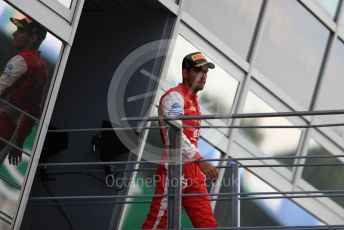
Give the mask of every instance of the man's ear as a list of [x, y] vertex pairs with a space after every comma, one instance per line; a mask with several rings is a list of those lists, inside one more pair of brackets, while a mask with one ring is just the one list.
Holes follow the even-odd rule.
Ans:
[[186, 78], [188, 78], [189, 71], [186, 69], [182, 69], [182, 73], [183, 79]]

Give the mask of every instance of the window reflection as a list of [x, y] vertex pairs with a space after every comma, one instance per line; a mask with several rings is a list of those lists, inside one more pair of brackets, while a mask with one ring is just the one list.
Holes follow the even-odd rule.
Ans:
[[[263, 215], [266, 221], [270, 222], [269, 226], [270, 225], [275, 223], [282, 226], [291, 226], [314, 225], [322, 225], [322, 223], [309, 213], [295, 203], [288, 199], [258, 199], [254, 200], [241, 202], [241, 215], [242, 219], [241, 220], [242, 226], [257, 226], [256, 222], [262, 224], [259, 218]], [[240, 173], [241, 183], [241, 192], [277, 192], [277, 190], [272, 187], [256, 176], [252, 173], [245, 169], [241, 169]], [[253, 210], [247, 208], [251, 206], [255, 208]], [[274, 196], [281, 196], [279, 195], [271, 195]]]
[[[14, 151], [6, 142], [0, 141], [1, 150], [0, 153], [0, 211], [12, 217], [15, 215], [15, 210], [20, 192], [28, 166], [34, 145], [42, 111], [48, 92], [49, 87], [62, 46], [62, 42], [48, 32], [44, 40], [44, 32], [35, 35], [41, 37], [43, 41], [37, 50], [35, 45], [31, 46], [31, 49], [23, 51], [20, 45], [20, 40], [13, 34], [23, 33], [23, 37], [28, 35], [24, 28], [16, 33], [17, 25], [27, 22], [31, 23], [31, 19], [23, 19], [26, 17], [2, 0], [0, 0], [0, 39], [1, 43], [0, 60], [0, 136], [15, 145], [23, 149], [28, 155], [22, 154], [20, 150], [14, 153]], [[19, 21], [20, 23], [16, 25], [10, 21], [11, 17], [25, 21]], [[11, 157], [12, 161], [19, 164], [9, 164], [8, 157], [10, 156], [18, 156], [17, 160]], [[14, 60], [19, 60], [20, 65], [16, 64]], [[44, 30], [42, 26], [36, 30]], [[46, 68], [42, 67], [45, 62]], [[39, 65], [36, 60], [40, 60]], [[41, 55], [41, 59], [37, 58]]]
[[[344, 170], [343, 166], [322, 166], [320, 167], [304, 167], [302, 177], [304, 179], [311, 184], [316, 188], [320, 190], [344, 190], [344, 179], [343, 181]], [[308, 156], [320, 155], [327, 156], [332, 156], [333, 154], [322, 146], [312, 138], [309, 143]], [[307, 159], [305, 163], [308, 164], [329, 164], [344, 163], [337, 158], [314, 158], [312, 159]], [[337, 203], [344, 207], [344, 197], [330, 197]]]
[[6, 217], [1, 217], [1, 214], [0, 217], [0, 229], [5, 230], [9, 230], [11, 229], [10, 222]]
[[[225, 71], [221, 67], [215, 63], [215, 69], [211, 69], [208, 73], [207, 81], [204, 90], [198, 93], [198, 97], [201, 107], [201, 111], [203, 115], [207, 114], [224, 115], [229, 115], [231, 110], [237, 89], [238, 85], [238, 81]], [[176, 85], [182, 81], [182, 61], [184, 56], [190, 53], [197, 51], [198, 49], [181, 36], [179, 35], [177, 38], [175, 48], [174, 48], [170, 64], [167, 71], [166, 77], [162, 79], [162, 86], [166, 89]], [[207, 57], [210, 62], [214, 62], [212, 60]]]
[[[200, 151], [204, 159], [217, 159], [221, 158], [221, 152], [219, 151], [203, 139], [201, 138], [198, 143], [198, 148]], [[221, 163], [218, 161], [212, 161], [208, 162], [210, 163], [214, 166], [217, 166]]]
[[[314, 225], [322, 225], [322, 223], [295, 203], [288, 199], [253, 199], [249, 200], [241, 200], [240, 203], [241, 206], [240, 211], [240, 225], [244, 227], [253, 226], [291, 226]], [[275, 189], [265, 182], [249, 171], [243, 168], [239, 170], [240, 176], [240, 192], [244, 193], [257, 192], [278, 192]], [[230, 212], [231, 204], [231, 200], [225, 200], [216, 202], [215, 211], [216, 218], [220, 227], [227, 227], [231, 226], [231, 216]], [[227, 168], [225, 172], [223, 180], [221, 183], [220, 193], [230, 193], [231, 191], [230, 183], [231, 175], [231, 169]], [[250, 197], [259, 197], [257, 196], [248, 196]], [[260, 195], [264, 197], [268, 195]], [[278, 195], [270, 195], [274, 197]]]
[[[316, 106], [316, 110], [336, 110], [344, 108], [344, 102], [340, 99], [344, 97], [344, 92], [342, 87], [344, 83], [343, 73], [344, 71], [343, 61], [344, 59], [344, 44], [338, 39], [335, 44], [334, 49], [329, 60], [329, 63], [321, 85], [318, 97]], [[316, 117], [316, 123], [343, 123], [344, 115], [336, 115], [334, 116], [324, 116]], [[344, 127], [337, 126], [339, 127], [334, 127], [322, 128], [322, 130], [330, 130], [334, 132], [343, 140], [344, 138]]]
[[274, 0], [269, 3], [269, 9], [266, 15], [268, 19], [262, 37], [262, 42], [257, 53], [257, 68], [271, 80], [275, 84], [289, 95], [298, 103], [306, 109], [308, 109], [321, 65], [329, 36], [329, 31], [307, 10], [297, 1]]
[[313, 2], [315, 2], [319, 5], [333, 18], [334, 18], [337, 12], [338, 4], [339, 4], [339, 0], [316, 0]]
[[63, 5], [68, 8], [70, 8], [72, 1], [73, 0], [56, 0], [59, 2]]
[[[279, 129], [275, 128], [271, 129], [254, 129], [248, 128], [250, 129], [240, 129], [240, 133], [244, 135], [247, 139], [255, 145], [266, 154], [276, 156], [295, 156], [301, 133], [301, 129]], [[278, 112], [251, 91], [249, 91], [247, 97], [243, 113], [257, 113]], [[256, 118], [242, 119], [241, 125], [255, 125], [259, 126], [270, 125], [276, 125], [289, 126], [294, 124], [285, 118], [281, 117], [275, 117], [273, 118]], [[292, 163], [292, 160], [278, 160], [284, 163]]]
[[226, 44], [233, 50], [239, 54], [244, 60], [247, 57], [257, 21], [262, 1], [263, 0], [218, 0], [214, 1], [204, 0], [188, 0], [183, 3], [184, 9], [196, 20]]
[[[198, 143], [198, 149], [199, 149], [201, 154], [205, 160], [215, 159], [219, 159], [222, 158], [222, 155], [220, 151], [219, 151], [210, 144], [203, 139], [201, 137]], [[210, 193], [214, 185], [211, 180], [206, 180], [207, 188], [209, 193]], [[209, 161], [209, 163], [216, 167], [217, 166], [218, 166], [222, 163], [219, 161]]]

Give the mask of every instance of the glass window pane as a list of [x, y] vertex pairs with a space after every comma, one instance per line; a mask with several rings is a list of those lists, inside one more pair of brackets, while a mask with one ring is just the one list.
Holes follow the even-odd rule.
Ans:
[[[241, 201], [241, 222], [242, 226], [252, 226], [267, 225], [291, 226], [314, 225], [322, 225], [322, 223], [309, 213], [295, 203], [288, 199], [252, 199], [254, 200]], [[241, 182], [241, 192], [278, 192], [274, 188], [259, 178], [249, 171], [242, 168], [240, 172]], [[271, 195], [272, 197], [278, 195]], [[254, 197], [253, 195], [248, 197]]]
[[[330, 58], [328, 66], [321, 85], [316, 106], [316, 110], [340, 110], [344, 108], [344, 101], [341, 99], [344, 98], [344, 93], [343, 89], [344, 81], [343, 75], [344, 69], [343, 63], [344, 57], [344, 44], [340, 41], [338, 39], [334, 47], [334, 50]], [[343, 123], [344, 115], [334, 115], [332, 116], [321, 116], [316, 119], [320, 121], [317, 123]], [[328, 129], [333, 131], [339, 136], [343, 139], [344, 135], [344, 127], [337, 126], [339, 127], [322, 128], [324, 129]]]
[[[271, 129], [253, 129], [240, 129], [240, 133], [244, 135], [247, 139], [255, 145], [261, 150], [268, 155], [277, 156], [295, 156], [301, 133], [301, 129], [279, 129], [275, 128]], [[278, 112], [251, 91], [249, 91], [247, 97], [243, 113], [253, 113], [274, 112]], [[274, 118], [258, 118], [242, 119], [241, 125], [255, 125], [259, 126], [268, 125], [294, 125], [290, 121], [285, 118], [281, 117], [276, 117]], [[292, 160], [278, 160], [284, 163], [292, 163]]]
[[73, 0], [56, 0], [59, 2], [63, 5], [68, 8], [70, 8], [72, 1]]
[[[227, 72], [223, 70], [220, 66], [215, 63], [216, 68], [209, 70], [207, 79], [205, 87], [202, 91], [198, 93], [198, 97], [201, 107], [201, 111], [203, 115], [207, 114], [222, 115], [229, 115], [232, 107], [239, 82]], [[184, 55], [194, 52], [199, 50], [189, 42], [186, 39], [179, 35], [177, 38], [175, 48], [174, 48], [170, 64], [168, 68], [166, 76], [162, 78], [161, 82], [164, 89], [167, 90], [168, 88], [176, 86], [178, 83], [182, 82], [182, 70], [181, 66]], [[207, 60], [213, 62], [212, 60], [207, 57]]]
[[[221, 158], [221, 152], [216, 149], [211, 145], [203, 139], [201, 138], [198, 143], [198, 148], [204, 159], [217, 159]], [[219, 161], [210, 161], [209, 163], [213, 165], [213, 166], [217, 166], [219, 165]]]
[[[19, 196], [20, 191], [26, 169], [27, 163], [19, 165], [22, 167], [14, 167], [9, 165], [8, 161], [5, 161], [0, 167], [0, 178], [1, 176], [0, 183], [0, 211], [11, 217], [15, 215], [17, 200]], [[30, 159], [27, 157], [25, 157], [24, 162], [26, 162]]]
[[5, 230], [10, 230], [11, 228], [10, 222], [9, 224], [8, 221], [4, 216], [4, 219], [1, 218], [1, 213], [0, 216], [0, 229]]
[[206, 27], [212, 33], [245, 59], [246, 59], [254, 32], [262, 1], [260, 0], [218, 0], [214, 1], [204, 0], [188, 0], [183, 2], [184, 9], [202, 25]]
[[332, 18], [334, 18], [336, 14], [339, 2], [339, 0], [315, 0], [315, 2], [321, 6]]
[[[26, 153], [22, 154], [20, 150], [16, 153], [23, 158], [17, 165], [9, 164], [8, 158], [14, 150], [5, 142], [0, 140], [0, 182], [2, 186], [0, 186], [0, 211], [14, 217], [21, 186], [23, 183], [30, 160], [37, 133], [41, 115], [49, 89], [55, 68], [62, 46], [62, 42], [48, 32], [45, 38], [41, 44], [37, 43], [33, 45], [25, 43], [25, 39], [19, 39], [32, 36], [25, 32], [16, 31], [16, 26], [10, 20], [10, 16], [22, 20], [25, 16], [2, 0], [0, 0], [0, 41], [1, 45], [0, 54], [0, 137], [23, 149]], [[23, 46], [29, 46], [34, 49], [27, 50], [23, 50]], [[38, 45], [40, 49], [35, 49]]]
[[319, 72], [324, 53], [330, 33], [318, 20], [297, 1], [274, 0], [269, 3], [269, 10], [267, 14], [268, 19], [262, 37], [260, 46], [257, 55], [257, 68], [273, 82], [277, 86], [284, 91], [298, 103], [306, 109], [308, 109]]
[[[344, 175], [344, 168], [341, 166], [322, 166], [320, 167], [304, 167], [302, 177], [304, 179], [316, 188], [320, 190], [344, 190], [344, 181], [342, 175]], [[308, 156], [320, 155], [327, 156], [331, 156], [334, 155], [318, 143], [313, 139], [311, 139], [309, 145]], [[337, 158], [314, 158], [312, 159], [307, 159], [305, 163], [308, 164], [330, 164], [343, 163]], [[344, 207], [344, 197], [329, 197], [339, 204]], [[335, 154], [340, 154], [339, 152]], [[339, 176], [332, 176], [337, 175]]]
[[[321, 225], [322, 223], [295, 203], [288, 199], [252, 199], [258, 195], [252, 196], [242, 196], [240, 197], [248, 197], [253, 198], [248, 200], [241, 200], [240, 203], [240, 226], [244, 227], [263, 226], [290, 226], [313, 225]], [[274, 188], [249, 171], [244, 169], [240, 169], [240, 193], [277, 192]], [[228, 200], [223, 200], [217, 201], [214, 212], [219, 225], [219, 227], [231, 227], [231, 201], [227, 199]], [[227, 168], [225, 171], [223, 180], [221, 183], [220, 193], [231, 193], [231, 169]], [[219, 196], [219, 198], [224, 198], [224, 196]], [[259, 195], [261, 196], [268, 196], [266, 195]], [[272, 197], [277, 195], [271, 195]]]
[[[198, 148], [200, 151], [200, 152], [204, 159], [208, 160], [213, 159], [220, 159], [222, 156], [220, 151], [219, 151], [210, 144], [203, 139], [201, 137], [198, 143]], [[208, 192], [211, 192], [211, 190], [214, 184], [211, 180], [207, 179], [206, 180], [206, 181]], [[220, 165], [220, 162], [218, 161], [209, 161], [209, 163], [216, 167]]]

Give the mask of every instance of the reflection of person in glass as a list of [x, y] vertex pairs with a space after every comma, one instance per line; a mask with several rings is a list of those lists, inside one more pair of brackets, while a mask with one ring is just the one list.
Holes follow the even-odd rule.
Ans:
[[[40, 116], [41, 110], [42, 93], [47, 82], [48, 75], [46, 65], [40, 55], [39, 46], [46, 37], [47, 31], [37, 22], [27, 17], [20, 19], [10, 18], [11, 22], [17, 26], [17, 30], [13, 34], [13, 44], [15, 48], [19, 50], [18, 54], [13, 57], [7, 64], [3, 72], [0, 77], [0, 98], [8, 103], [0, 102], [0, 137], [8, 141], [13, 140], [13, 144], [22, 149], [25, 138], [30, 134], [32, 128], [35, 124], [35, 120], [19, 111], [21, 110], [37, 118]], [[22, 152], [12, 147], [8, 149], [9, 163], [16, 165], [21, 162]], [[5, 151], [6, 143], [0, 140], [0, 149]]]
[[[212, 69], [215, 67], [213, 63], [208, 62], [202, 53], [196, 52], [185, 56], [182, 63], [182, 70], [183, 82], [176, 87], [170, 89], [165, 92], [160, 99], [159, 108], [159, 115], [174, 116], [200, 116], [200, 109], [197, 98], [197, 92], [203, 89], [206, 82], [208, 68]], [[207, 162], [202, 162], [193, 161], [183, 164], [182, 187], [183, 194], [208, 194], [205, 181], [205, 176], [213, 180], [218, 179], [218, 172], [212, 165]], [[216, 227], [217, 225], [211, 208], [209, 196], [186, 196], [182, 198], [182, 204], [195, 227], [199, 228]], [[142, 227], [144, 229], [157, 229], [166, 228], [167, 216], [167, 197], [155, 197], [152, 202], [149, 213]], [[184, 159], [192, 160], [201, 160], [203, 159], [197, 147], [197, 143], [200, 135], [200, 128], [184, 128], [182, 137], [181, 150]], [[167, 169], [165, 164], [160, 164], [157, 170], [157, 181], [155, 194], [167, 194]], [[169, 141], [167, 129], [161, 129], [162, 142], [169, 147]], [[194, 126], [200, 126], [201, 120], [183, 120], [183, 125]], [[165, 121], [160, 121], [161, 126], [165, 125]], [[167, 159], [166, 152], [163, 155], [163, 159]]]

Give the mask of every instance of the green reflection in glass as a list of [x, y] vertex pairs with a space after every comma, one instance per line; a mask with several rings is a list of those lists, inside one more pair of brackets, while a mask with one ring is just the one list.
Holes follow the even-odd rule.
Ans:
[[[34, 116], [39, 120], [44, 107], [45, 100], [49, 91], [49, 85], [54, 76], [55, 68], [63, 44], [60, 40], [48, 32], [46, 37], [39, 47], [39, 52], [30, 50], [30, 55], [36, 55], [40, 54], [46, 65], [47, 75], [41, 74], [29, 75], [34, 72], [24, 72], [18, 76], [18, 80], [9, 85], [4, 83], [6, 79], [5, 76], [13, 76], [10, 71], [19, 67], [12, 63], [7, 64], [17, 53], [20, 49], [16, 50], [13, 41], [13, 34], [17, 29], [15, 25], [10, 21], [10, 17], [21, 19], [28, 15], [24, 15], [2, 0], [0, 0], [0, 41], [1, 45], [0, 66], [0, 73], [2, 80], [2, 88], [0, 97], [8, 103], [0, 103], [0, 112], [6, 119], [1, 119], [2, 125], [2, 131], [8, 131], [3, 137], [22, 148], [27, 152], [31, 154], [37, 135], [37, 127], [40, 121], [22, 123], [23, 114], [12, 105], [15, 105], [20, 109]], [[0, 151], [0, 173], [3, 178], [0, 182], [0, 210], [10, 216], [15, 216], [15, 211], [18, 206], [17, 202], [21, 191], [19, 190], [25, 179], [26, 171], [29, 167], [30, 157], [22, 154], [22, 161], [17, 165], [10, 165], [7, 158], [9, 154], [6, 144], [2, 144], [2, 151]], [[29, 57], [22, 54], [20, 58]], [[20, 129], [22, 136], [18, 139]], [[33, 78], [41, 80], [33, 82]], [[24, 88], [23, 82], [28, 83]], [[14, 183], [9, 183], [5, 181], [14, 181]], [[25, 61], [26, 65], [32, 62]], [[22, 128], [15, 131], [18, 126]], [[22, 80], [24, 75], [26, 81]], [[12, 123], [10, 127], [5, 126]], [[39, 72], [44, 74], [45, 71]]]
[[[304, 179], [319, 190], [344, 190], [344, 166], [323, 166], [315, 167], [311, 167], [304, 167], [302, 177]], [[313, 139], [311, 139], [309, 145], [308, 156], [320, 155], [327, 156], [332, 156], [333, 154], [318, 143]], [[344, 163], [337, 158], [321, 158], [315, 159], [307, 159], [305, 163], [308, 164], [329, 164]], [[339, 204], [344, 207], [344, 197], [332, 197], [332, 199]]]
[[[254, 129], [248, 128], [250, 129], [240, 129], [240, 133], [244, 135], [249, 141], [255, 145], [261, 150], [268, 155], [277, 156], [295, 156], [301, 133], [301, 129], [279, 129], [275, 128], [269, 129]], [[247, 97], [243, 113], [259, 113], [276, 112], [276, 110], [274, 109], [251, 91], [249, 91]], [[294, 125], [290, 121], [285, 118], [279, 117], [272, 118], [258, 118], [242, 119], [241, 125], [252, 125], [263, 126], [268, 125], [277, 126], [275, 125], [287, 126]], [[289, 164], [293, 162], [293, 160], [279, 160], [280, 162]]]

